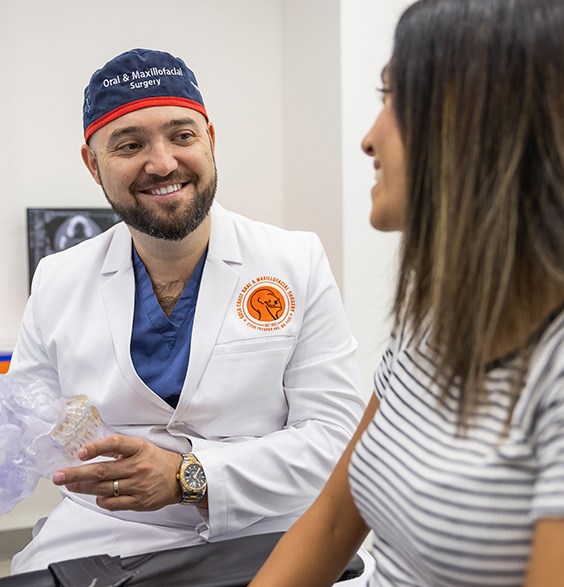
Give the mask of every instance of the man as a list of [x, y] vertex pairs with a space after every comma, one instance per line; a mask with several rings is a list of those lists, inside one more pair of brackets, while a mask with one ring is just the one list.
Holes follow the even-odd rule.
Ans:
[[363, 410], [354, 356], [355, 344], [349, 332], [337, 288], [319, 240], [312, 234], [285, 231], [232, 214], [215, 203], [214, 132], [195, 78], [182, 60], [163, 52], [137, 49], [121, 54], [94, 73], [85, 92], [83, 161], [123, 223], [88, 241], [42, 260], [36, 271], [10, 373], [43, 380], [64, 395], [87, 394], [107, 423], [119, 433], [85, 446], [79, 456], [86, 464], [58, 471], [52, 479], [66, 494], [61, 505], [35, 528], [33, 541], [13, 559], [12, 573], [44, 568], [53, 561], [95, 554], [128, 555], [286, 529], [302, 513], [317, 494], [353, 432]]

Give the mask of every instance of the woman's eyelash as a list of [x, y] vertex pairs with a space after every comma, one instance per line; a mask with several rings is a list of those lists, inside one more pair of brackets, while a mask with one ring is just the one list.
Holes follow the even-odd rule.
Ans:
[[382, 102], [383, 104], [387, 95], [391, 94], [391, 90], [389, 87], [383, 86], [379, 88], [377, 88], [377, 91], [379, 95]]

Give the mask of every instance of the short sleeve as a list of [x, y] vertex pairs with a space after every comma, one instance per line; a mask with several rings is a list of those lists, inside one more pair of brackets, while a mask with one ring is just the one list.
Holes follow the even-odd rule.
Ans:
[[539, 376], [535, 378], [534, 385], [540, 399], [535, 420], [535, 442], [537, 462], [537, 479], [535, 485], [532, 507], [532, 515], [534, 520], [545, 517], [564, 517], [564, 355], [563, 346], [559, 344], [554, 347], [554, 351], [545, 364]]

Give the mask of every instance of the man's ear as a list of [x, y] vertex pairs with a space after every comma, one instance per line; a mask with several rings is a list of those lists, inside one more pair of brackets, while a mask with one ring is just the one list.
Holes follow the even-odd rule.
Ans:
[[215, 151], [215, 130], [214, 125], [210, 122], [207, 127], [208, 136], [209, 136], [212, 149], [212, 151]]
[[81, 148], [81, 155], [84, 162], [90, 173], [94, 179], [98, 184], [101, 184], [98, 168], [97, 160], [94, 152], [91, 147], [84, 143]]

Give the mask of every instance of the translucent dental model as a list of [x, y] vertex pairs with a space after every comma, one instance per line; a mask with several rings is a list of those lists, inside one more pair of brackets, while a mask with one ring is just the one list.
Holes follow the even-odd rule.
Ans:
[[111, 434], [113, 430], [103, 422], [97, 409], [84, 394], [65, 399], [40, 381], [26, 382], [17, 380], [9, 375], [0, 376], [0, 514], [8, 512], [22, 499], [32, 492], [41, 476], [50, 477], [58, 468], [81, 464], [76, 453], [83, 445]]

